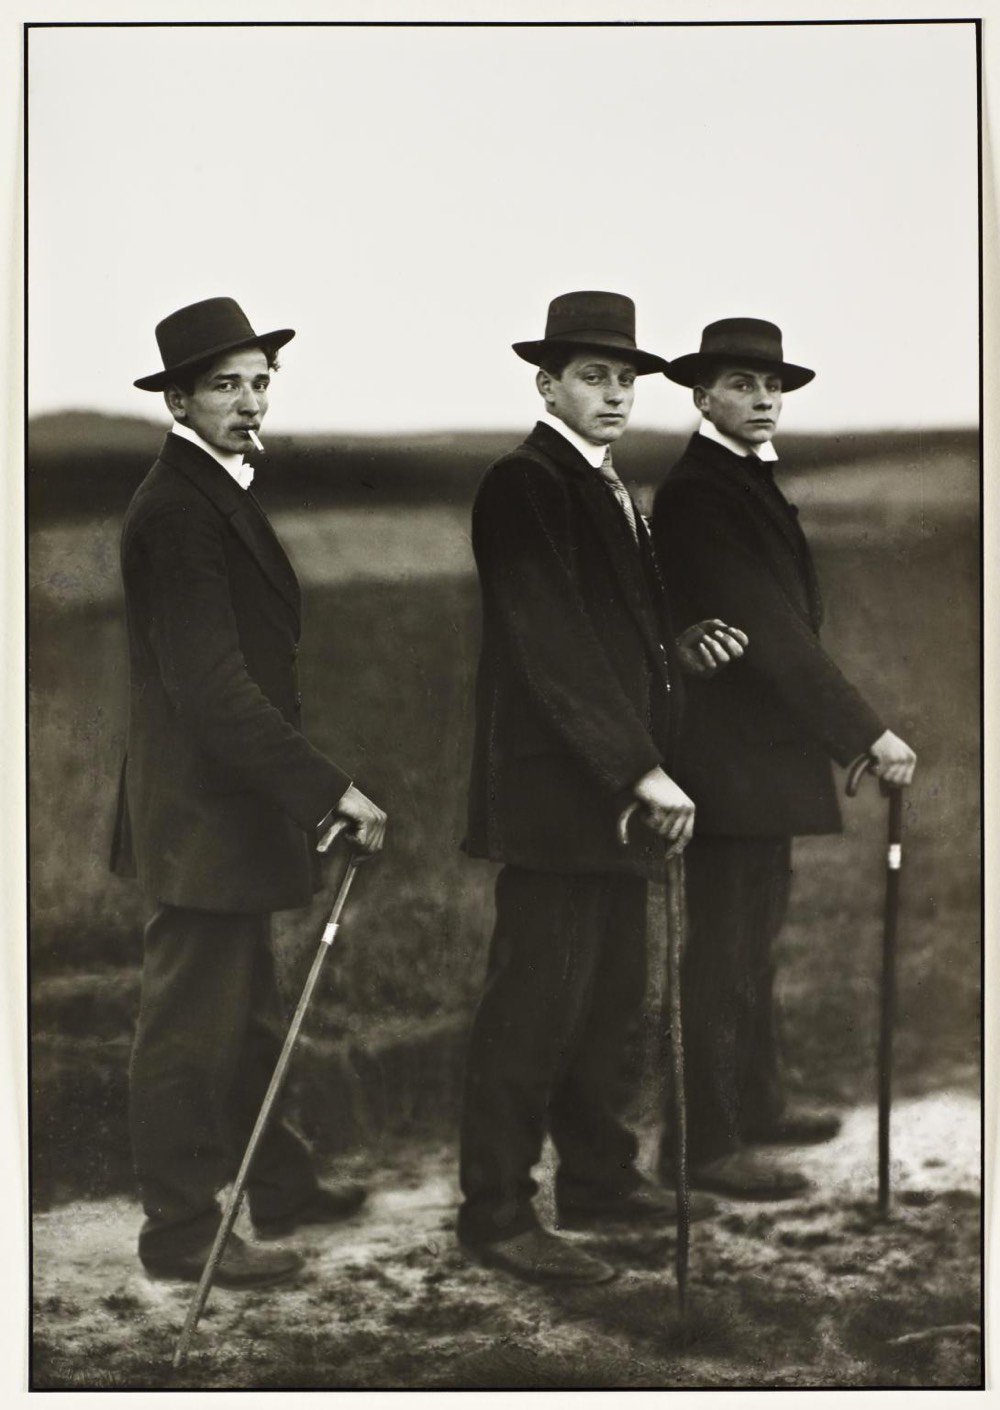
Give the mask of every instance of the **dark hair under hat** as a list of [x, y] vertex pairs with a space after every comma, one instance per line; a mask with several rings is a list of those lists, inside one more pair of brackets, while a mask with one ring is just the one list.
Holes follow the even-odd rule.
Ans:
[[155, 335], [164, 366], [163, 370], [138, 379], [133, 383], [138, 389], [160, 391], [169, 385], [176, 374], [232, 350], [255, 345], [264, 345], [275, 351], [295, 337], [293, 329], [281, 329], [257, 335], [237, 301], [226, 296], [206, 299], [180, 309], [165, 318], [156, 326]]
[[572, 356], [590, 349], [616, 354], [620, 359], [634, 363], [639, 374], [667, 371], [669, 365], [665, 359], [637, 348], [635, 337], [635, 305], [631, 299], [621, 294], [599, 291], [575, 291], [554, 298], [549, 305], [544, 339], [514, 343], [513, 350], [524, 360], [536, 366], [542, 365], [548, 352], [569, 352]]
[[813, 370], [784, 361], [781, 329], [776, 325], [764, 320], [749, 318], [728, 318], [711, 323], [703, 329], [700, 351], [671, 360], [665, 374], [672, 381], [691, 388], [701, 385], [715, 374], [719, 367], [728, 364], [745, 365], [774, 371], [781, 377], [784, 391], [795, 390], [812, 380], [816, 374]]

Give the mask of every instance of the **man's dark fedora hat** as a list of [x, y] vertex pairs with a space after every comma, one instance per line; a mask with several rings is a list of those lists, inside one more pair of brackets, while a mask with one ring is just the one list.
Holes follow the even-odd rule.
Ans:
[[513, 350], [524, 360], [536, 366], [541, 365], [547, 351], [581, 352], [595, 350], [611, 353], [634, 364], [639, 374], [667, 371], [669, 365], [665, 359], [637, 348], [635, 336], [635, 305], [631, 299], [621, 294], [599, 291], [575, 291], [554, 298], [549, 305], [544, 339], [514, 343]]
[[691, 388], [701, 385], [721, 366], [727, 364], [772, 370], [781, 375], [783, 391], [795, 390], [812, 380], [815, 375], [813, 370], [784, 361], [781, 329], [776, 325], [764, 320], [749, 318], [727, 318], [711, 323], [703, 329], [700, 351], [671, 360], [665, 376], [683, 386]]
[[217, 297], [203, 300], [180, 309], [164, 318], [156, 327], [155, 334], [164, 366], [163, 370], [138, 379], [133, 383], [138, 389], [160, 391], [167, 387], [176, 374], [232, 350], [255, 345], [265, 345], [274, 351], [294, 338], [294, 330], [286, 328], [259, 334], [255, 332], [243, 311], [235, 300], [227, 297]]

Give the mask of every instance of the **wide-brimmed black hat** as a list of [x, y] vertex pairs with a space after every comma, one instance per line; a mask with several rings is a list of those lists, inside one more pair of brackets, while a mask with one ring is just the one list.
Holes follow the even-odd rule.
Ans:
[[162, 391], [177, 373], [231, 350], [261, 344], [276, 350], [295, 337], [293, 329], [280, 329], [257, 334], [236, 301], [226, 296], [206, 299], [180, 309], [165, 318], [156, 326], [155, 335], [164, 366], [163, 370], [138, 379], [133, 383], [138, 389]]
[[617, 293], [597, 291], [575, 291], [554, 298], [549, 305], [544, 339], [514, 343], [513, 350], [524, 360], [536, 366], [541, 365], [547, 350], [577, 351], [598, 350], [617, 354], [622, 359], [634, 363], [639, 374], [666, 372], [669, 365], [665, 359], [637, 348], [635, 336], [635, 305], [629, 297]]
[[783, 390], [790, 391], [803, 386], [815, 377], [813, 370], [784, 361], [781, 329], [768, 321], [752, 318], [728, 318], [711, 323], [703, 329], [700, 351], [671, 360], [665, 375], [678, 384], [692, 388], [701, 385], [723, 364], [743, 365], [775, 371], [781, 377]]

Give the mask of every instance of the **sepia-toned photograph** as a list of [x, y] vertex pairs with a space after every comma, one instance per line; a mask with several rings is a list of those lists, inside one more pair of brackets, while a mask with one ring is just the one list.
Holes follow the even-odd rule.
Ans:
[[983, 1386], [981, 20], [742, 22], [154, 22], [24, 25], [30, 1266], [29, 1388], [35, 1391], [981, 1390]]

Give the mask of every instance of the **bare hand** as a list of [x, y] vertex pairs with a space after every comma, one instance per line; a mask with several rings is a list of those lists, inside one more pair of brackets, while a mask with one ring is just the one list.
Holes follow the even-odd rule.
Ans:
[[338, 802], [337, 815], [347, 819], [353, 824], [348, 835], [359, 849], [372, 856], [383, 849], [387, 819], [387, 815], [352, 784]]
[[642, 806], [642, 820], [649, 827], [668, 842], [666, 856], [672, 856], [682, 852], [692, 838], [695, 816], [695, 805], [672, 779], [658, 766], [645, 775], [633, 788], [634, 796]]
[[688, 627], [677, 639], [676, 644], [682, 665], [686, 673], [699, 677], [707, 677], [714, 674], [722, 667], [740, 658], [749, 644], [749, 638], [741, 629], [729, 626], [718, 619], [709, 619]]
[[900, 738], [891, 731], [887, 729], [875, 742], [868, 751], [873, 761], [872, 772], [892, 788], [910, 786], [915, 768], [917, 757], [913, 750]]

